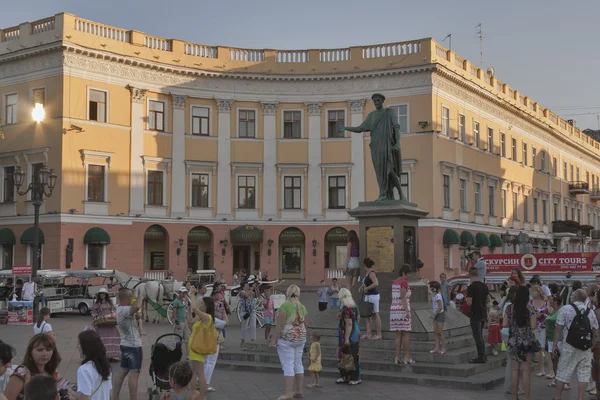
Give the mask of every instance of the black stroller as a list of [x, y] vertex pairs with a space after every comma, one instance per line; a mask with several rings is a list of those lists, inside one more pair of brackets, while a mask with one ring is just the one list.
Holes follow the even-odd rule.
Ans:
[[[170, 391], [169, 372], [170, 367], [181, 360], [183, 355], [182, 346], [185, 345], [182, 341], [182, 337], [178, 334], [170, 333], [158, 337], [151, 348], [151, 360], [149, 368], [149, 373], [152, 379], [153, 384], [152, 388], [148, 388], [148, 400], [159, 400], [162, 391]], [[169, 337], [172, 340], [164, 340]]]

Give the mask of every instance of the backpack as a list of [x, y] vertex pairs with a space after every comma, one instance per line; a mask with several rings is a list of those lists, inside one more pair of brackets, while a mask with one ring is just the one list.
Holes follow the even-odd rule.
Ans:
[[582, 313], [575, 304], [570, 304], [575, 310], [576, 314], [568, 330], [566, 341], [568, 344], [579, 350], [588, 350], [593, 347], [592, 336], [593, 336], [592, 331], [591, 324], [588, 317], [590, 309], [588, 308]]

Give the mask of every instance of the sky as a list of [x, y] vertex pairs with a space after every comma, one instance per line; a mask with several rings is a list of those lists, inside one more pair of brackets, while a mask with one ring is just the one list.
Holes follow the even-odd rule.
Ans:
[[[575, 119], [577, 127], [599, 129], [600, 103], [600, 76], [594, 70], [600, 63], [598, 20], [600, 13], [600, 0], [502, 0], [498, 1], [480, 0], [429, 1], [380, 0], [375, 2], [352, 0], [225, 0], [209, 2], [198, 0], [161, 1], [157, 0], [29, 0], [18, 2], [4, 2], [0, 16], [0, 27], [10, 27], [26, 21], [32, 21], [66, 11], [83, 18], [122, 28], [141, 31], [155, 36], [181, 39], [193, 43], [248, 48], [297, 49], [332, 48], [405, 41], [433, 36], [440, 43], [448, 34], [452, 34], [452, 51], [476, 64], [480, 64], [480, 43], [476, 26], [481, 22], [483, 30], [483, 68], [493, 66], [497, 78], [566, 119]], [[449, 48], [447, 40], [441, 44]]]

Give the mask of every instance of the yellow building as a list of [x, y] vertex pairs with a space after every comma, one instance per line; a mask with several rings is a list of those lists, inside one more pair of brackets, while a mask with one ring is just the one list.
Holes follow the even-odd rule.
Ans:
[[[552, 240], [565, 251], [579, 249], [571, 241], [553, 238], [551, 221], [573, 219], [600, 229], [600, 144], [528, 97], [427, 38], [407, 42], [326, 50], [257, 50], [201, 45], [103, 25], [64, 13], [43, 20], [25, 23], [0, 31], [0, 92], [4, 139], [0, 143], [2, 184], [0, 210], [2, 267], [32, 263], [32, 196], [16, 196], [11, 174], [17, 166], [26, 172], [26, 186], [44, 164], [56, 171], [59, 183], [41, 208], [42, 268], [66, 268], [69, 239], [73, 242], [73, 268], [116, 268], [135, 275], [160, 276], [169, 268], [181, 278], [188, 269], [214, 268], [230, 281], [233, 270], [241, 268], [314, 284], [325, 278], [341, 277], [345, 261], [345, 233], [358, 225], [346, 212], [362, 201], [375, 199], [378, 191], [370, 158], [368, 134], [336, 133], [338, 126], [358, 126], [373, 108], [369, 98], [374, 91], [385, 94], [387, 107], [395, 107], [403, 133], [403, 187], [408, 198], [430, 213], [420, 224], [420, 255], [426, 264], [422, 274], [430, 278], [445, 270], [455, 273], [461, 268], [461, 245], [510, 252], [513, 248], [500, 240], [502, 233], [527, 233], [531, 239], [522, 249], [547, 251]], [[34, 104], [42, 103], [47, 116], [38, 124], [31, 119]], [[585, 249], [598, 249], [597, 240], [589, 240]]]

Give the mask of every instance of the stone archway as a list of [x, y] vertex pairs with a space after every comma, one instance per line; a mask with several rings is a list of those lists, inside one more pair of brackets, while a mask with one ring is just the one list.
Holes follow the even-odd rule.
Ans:
[[214, 260], [213, 242], [212, 244], [213, 234], [209, 228], [202, 226], [196, 226], [188, 232], [186, 243], [187, 247], [187, 271], [194, 273], [199, 270], [207, 270], [214, 269], [213, 258]]
[[293, 227], [289, 227], [282, 231], [279, 236], [280, 266], [280, 274], [283, 278], [294, 279], [304, 279], [305, 247], [305, 235], [299, 228]]
[[335, 227], [326, 232], [324, 240], [325, 245], [324, 254], [324, 265], [328, 280], [335, 278], [339, 279], [343, 278], [348, 257], [347, 252], [347, 248], [348, 238], [347, 240], [348, 231], [342, 227]]
[[144, 271], [168, 271], [169, 267], [168, 262], [168, 244], [169, 236], [166, 229], [162, 225], [155, 224], [147, 228], [144, 234]]

